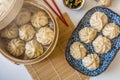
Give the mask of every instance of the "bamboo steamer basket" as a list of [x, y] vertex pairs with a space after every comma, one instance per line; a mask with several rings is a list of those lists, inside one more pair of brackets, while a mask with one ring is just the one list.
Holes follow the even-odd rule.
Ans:
[[[3, 55], [4, 56], [8, 59], [16, 64], [22, 64], [26, 65], [33, 64], [39, 62], [43, 60], [51, 54], [51, 53], [54, 49], [57, 43], [59, 34], [59, 30], [57, 22], [53, 15], [51, 11], [50, 12], [48, 8], [45, 8], [47, 7], [42, 4], [39, 4], [28, 1], [24, 1], [23, 5], [24, 3], [24, 5], [29, 6], [31, 5], [41, 9], [45, 11], [49, 16], [53, 22], [54, 26], [54, 32], [55, 36], [54, 34], [54, 39], [46, 51], [40, 56], [34, 59], [28, 59], [28, 60], [17, 58], [9, 54], [9, 53], [6, 49], [5, 47], [8, 46], [4, 44], [4, 41], [3, 43], [0, 37], [0, 51]], [[16, 1], [20, 1], [22, 0], [18, 0]], [[10, 21], [8, 20], [8, 22], [12, 22]], [[19, 8], [21, 8], [20, 5]], [[14, 18], [15, 20], [15, 17]]]

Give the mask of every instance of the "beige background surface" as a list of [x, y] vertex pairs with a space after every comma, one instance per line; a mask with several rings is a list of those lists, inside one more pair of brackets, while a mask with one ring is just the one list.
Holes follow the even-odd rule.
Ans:
[[[6, 59], [1, 55], [0, 56], [0, 80], [32, 80], [30, 76], [23, 65], [17, 66], [13, 64]], [[94, 0], [86, 0], [86, 2], [84, 6], [81, 10], [77, 11], [73, 11], [66, 8], [64, 6], [62, 3], [62, 0], [56, 0], [56, 1], [60, 8], [62, 12], [67, 12], [69, 15], [75, 26], [76, 25], [77, 25], [79, 21], [86, 12], [91, 8], [98, 5]], [[102, 74], [96, 77], [91, 78], [90, 80], [119, 80], [120, 70], [120, 53], [118, 53], [114, 60], [108, 69]], [[108, 7], [120, 15], [120, 0], [113, 0], [112, 6], [110, 7]]]

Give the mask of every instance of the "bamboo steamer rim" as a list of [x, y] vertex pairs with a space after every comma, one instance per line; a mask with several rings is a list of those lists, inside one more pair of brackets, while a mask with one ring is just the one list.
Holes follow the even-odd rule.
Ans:
[[24, 0], [11, 0], [12, 2], [10, 3], [12, 3], [10, 7], [9, 5], [9, 7], [7, 11], [7, 12], [4, 13], [3, 16], [0, 17], [0, 30], [4, 28], [13, 21], [21, 9], [21, 8], [23, 4]]
[[22, 64], [27, 65], [36, 63], [41, 61], [48, 57], [52, 52], [54, 49], [57, 43], [59, 34], [59, 30], [58, 26], [57, 21], [52, 14], [45, 6], [41, 4], [37, 4], [32, 2], [26, 1], [23, 2], [29, 4], [30, 4], [43, 10], [49, 15], [52, 20], [54, 24], [54, 32], [55, 36], [54, 34], [54, 39], [47, 50], [40, 56], [34, 59], [28, 60], [24, 60], [17, 58], [13, 56], [11, 56], [7, 53], [5, 53], [1, 48], [0, 51], [7, 59], [8, 59], [16, 64]]

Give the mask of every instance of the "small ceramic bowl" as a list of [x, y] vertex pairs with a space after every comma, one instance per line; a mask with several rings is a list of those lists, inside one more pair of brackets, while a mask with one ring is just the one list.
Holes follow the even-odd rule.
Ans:
[[[64, 6], [70, 9], [75, 10], [80, 10], [83, 6], [85, 4], [85, 0], [82, 0], [81, 4], [76, 7], [72, 7], [74, 8], [68, 6], [65, 1], [67, 0], [63, 0], [63, 2]], [[72, 0], [74, 1], [76, 0]], [[69, 3], [69, 5], [70, 5], [70, 4]]]

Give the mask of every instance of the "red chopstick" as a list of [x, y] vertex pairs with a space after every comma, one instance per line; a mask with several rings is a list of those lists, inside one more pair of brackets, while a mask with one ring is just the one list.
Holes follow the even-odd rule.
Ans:
[[60, 15], [57, 13], [47, 1], [48, 0], [43, 0], [51, 9], [59, 18], [67, 27], [68, 25], [63, 16], [61, 12], [60, 11], [60, 10], [56, 4], [55, 1], [52, 0], [52, 1], [54, 4], [56, 8], [60, 14]]
[[60, 15], [65, 23], [65, 25], [66, 23], [68, 27], [68, 24], [67, 23], [61, 12], [59, 8], [54, 0], [51, 1], [54, 3], [54, 4]]

